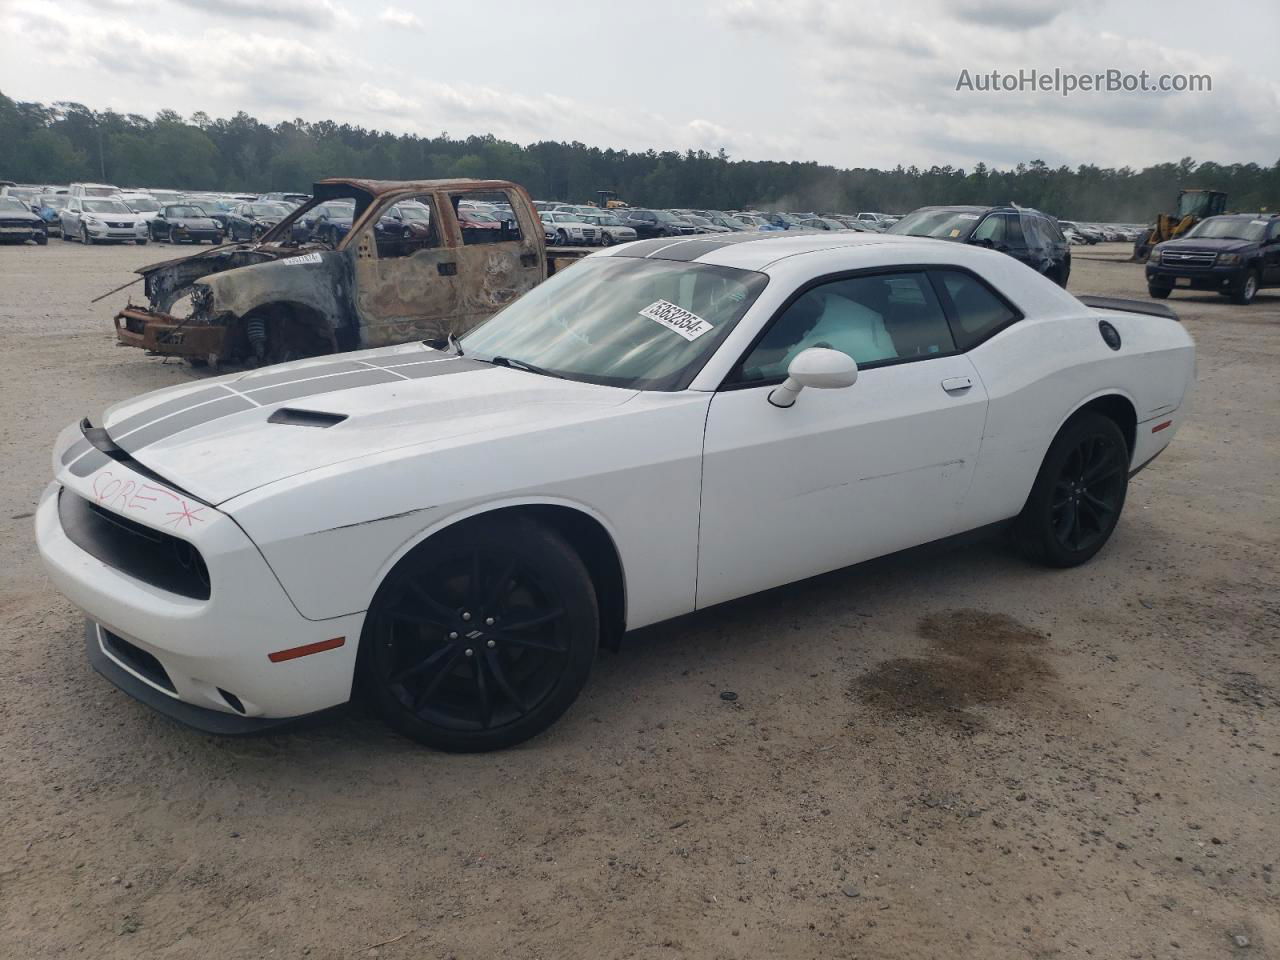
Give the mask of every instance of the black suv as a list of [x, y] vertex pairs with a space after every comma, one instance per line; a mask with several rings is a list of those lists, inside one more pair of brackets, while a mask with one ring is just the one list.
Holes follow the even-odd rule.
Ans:
[[1164, 299], [1181, 280], [1191, 289], [1214, 290], [1240, 304], [1250, 304], [1259, 288], [1280, 286], [1280, 214], [1232, 214], [1206, 218], [1181, 237], [1154, 246], [1146, 266], [1146, 274], [1149, 292], [1152, 297]]
[[694, 226], [670, 213], [662, 210], [634, 209], [627, 209], [624, 224], [635, 229], [638, 239], [647, 239], [668, 236], [693, 236], [697, 232]]
[[1034, 209], [1013, 206], [995, 207], [971, 206], [935, 206], [917, 209], [889, 227], [884, 233], [937, 238], [983, 246], [1003, 252], [1028, 265], [1061, 286], [1066, 287], [1071, 267], [1070, 247], [1055, 219]]

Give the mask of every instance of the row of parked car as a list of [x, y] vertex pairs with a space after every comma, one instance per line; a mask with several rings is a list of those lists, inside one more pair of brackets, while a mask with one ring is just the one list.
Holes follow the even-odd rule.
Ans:
[[547, 242], [561, 245], [610, 245], [636, 239], [750, 231], [778, 231], [794, 229], [883, 232], [900, 218], [892, 215], [868, 212], [853, 214], [819, 214], [812, 212], [788, 212], [752, 210], [660, 209], [619, 206], [604, 208], [551, 201], [533, 201], [544, 223]]

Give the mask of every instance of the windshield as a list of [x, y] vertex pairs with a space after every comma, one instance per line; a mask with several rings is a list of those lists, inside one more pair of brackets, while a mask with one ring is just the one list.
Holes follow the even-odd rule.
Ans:
[[483, 358], [501, 356], [541, 367], [570, 379], [626, 388], [669, 391], [684, 389], [765, 287], [768, 277], [759, 273], [696, 263], [616, 257], [590, 258], [548, 279], [462, 338], [463, 350]]
[[98, 213], [131, 214], [132, 212], [123, 202], [116, 200], [88, 198], [83, 201], [84, 209], [89, 212]]
[[269, 203], [262, 203], [258, 204], [251, 204], [249, 207], [251, 214], [258, 217], [283, 217], [288, 215], [289, 209], [281, 204]]
[[102, 187], [84, 187], [83, 196], [100, 197], [109, 197], [120, 193], [116, 188], [104, 186]]
[[20, 212], [31, 213], [29, 206], [25, 203], [18, 199], [10, 196], [0, 197], [0, 211], [9, 212]]
[[654, 213], [658, 221], [663, 222], [682, 222], [679, 218], [665, 211], [655, 210]]
[[885, 232], [891, 234], [965, 240], [979, 221], [980, 214], [976, 212], [952, 209], [918, 210], [889, 227]]
[[191, 205], [173, 205], [165, 208], [164, 214], [168, 218], [196, 218], [208, 216], [202, 208]]
[[430, 217], [427, 208], [407, 205], [403, 205], [396, 208], [402, 219], [406, 220], [425, 221], [429, 221]]
[[60, 210], [66, 206], [67, 196], [58, 195], [56, 196], [45, 196], [40, 198], [39, 202], [42, 207], [47, 207], [56, 210]]
[[1241, 217], [1213, 217], [1202, 221], [1185, 234], [1183, 238], [1210, 239], [1233, 239], [1257, 242], [1263, 240], [1269, 221], [1258, 219], [1248, 219]]
[[160, 205], [155, 200], [143, 198], [126, 201], [128, 206], [136, 213], [149, 212], [155, 212], [160, 210]]

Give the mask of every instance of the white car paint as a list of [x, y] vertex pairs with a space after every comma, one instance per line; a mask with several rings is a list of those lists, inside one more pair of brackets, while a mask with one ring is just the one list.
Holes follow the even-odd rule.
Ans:
[[[93, 620], [162, 660], [184, 701], [229, 714], [216, 688], [235, 691], [250, 717], [287, 717], [331, 707], [349, 698], [363, 618], [382, 579], [411, 548], [461, 520], [508, 506], [552, 503], [594, 518], [616, 546], [623, 573], [628, 630], [1018, 514], [1056, 430], [1082, 405], [1103, 394], [1130, 400], [1139, 420], [1130, 465], [1140, 467], [1167, 445], [1184, 417], [1194, 361], [1193, 342], [1179, 324], [1166, 318], [1092, 309], [1010, 257], [975, 247], [882, 234], [780, 234], [647, 241], [658, 258], [672, 247], [705, 251], [697, 261], [765, 273], [768, 284], [684, 391], [644, 391], [562, 380], [458, 357], [415, 344], [292, 363], [158, 391], [108, 409], [103, 422], [111, 440], [134, 457], [121, 463], [89, 448], [73, 425], [60, 436], [54, 452], [55, 476], [36, 513], [37, 542], [55, 584]], [[846, 389], [804, 389], [789, 409], [770, 404], [771, 385], [719, 390], [731, 367], [796, 291], [821, 276], [905, 265], [952, 266], [977, 272], [1025, 315], [968, 352], [867, 368]], [[58, 519], [58, 495], [79, 497], [197, 546], [207, 565], [213, 595], [205, 602], [171, 595], [96, 560], [69, 540]], [[287, 406], [346, 418], [325, 429], [270, 423], [267, 418]], [[270, 664], [269, 652], [345, 637], [335, 650]], [[1125, 348], [1113, 352], [1097, 333], [1101, 318], [1118, 328]], [[636, 243], [592, 256], [638, 256]]]
[[148, 237], [147, 217], [132, 212], [119, 197], [71, 196], [59, 213], [63, 236], [67, 238], [82, 239], [86, 228], [91, 241], [109, 240], [114, 241], [146, 241]]

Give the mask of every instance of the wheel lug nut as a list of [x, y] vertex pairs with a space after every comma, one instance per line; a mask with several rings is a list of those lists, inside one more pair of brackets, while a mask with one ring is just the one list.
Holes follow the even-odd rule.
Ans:
[[487, 641], [487, 648], [496, 648], [496, 641], [491, 639]]
[[449, 632], [449, 640], [454, 640], [458, 639], [459, 635], [457, 632]]
[[474, 651], [468, 647], [465, 651], [465, 656], [470, 657], [474, 656]]
[[495, 618], [491, 617], [487, 617], [485, 621], [485, 625], [492, 626], [495, 622]]
[[471, 621], [471, 614], [468, 612], [463, 612], [460, 618], [464, 621]]

